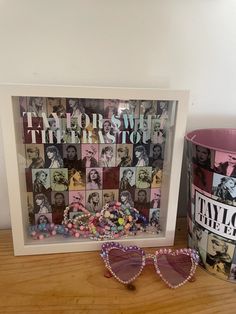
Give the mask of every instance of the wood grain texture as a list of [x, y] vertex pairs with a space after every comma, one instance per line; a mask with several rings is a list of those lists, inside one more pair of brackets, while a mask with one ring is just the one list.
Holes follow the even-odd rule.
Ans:
[[[22, 313], [26, 314], [43, 313], [61, 314], [88, 313], [163, 313], [177, 313], [181, 314], [196, 313], [200, 314], [227, 313], [236, 313], [236, 285], [226, 282], [215, 277], [198, 268], [196, 274], [197, 281], [185, 285], [175, 290], [167, 287], [155, 273], [153, 266], [147, 266], [140, 277], [135, 282], [136, 290], [131, 292], [113, 278], [107, 278], [103, 276], [104, 266], [98, 252], [55, 254], [49, 255], [14, 257], [10, 230], [1, 230], [0, 235], [0, 313]], [[186, 247], [186, 227], [185, 220], [179, 220], [177, 225], [175, 247]], [[146, 250], [153, 253], [154, 249], [150, 248]]]

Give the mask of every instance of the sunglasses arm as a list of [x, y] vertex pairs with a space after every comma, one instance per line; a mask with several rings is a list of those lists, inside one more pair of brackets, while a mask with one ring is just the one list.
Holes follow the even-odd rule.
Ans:
[[187, 281], [191, 282], [195, 282], [196, 280], [196, 276], [195, 275], [191, 275], [193, 276]]
[[104, 272], [104, 277], [109, 278], [113, 277], [113, 276], [109, 270], [107, 269], [105, 269]]

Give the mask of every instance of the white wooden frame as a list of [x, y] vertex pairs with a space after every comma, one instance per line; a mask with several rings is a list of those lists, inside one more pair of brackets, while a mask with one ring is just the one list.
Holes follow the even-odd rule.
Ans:
[[14, 247], [14, 251], [15, 255], [39, 254], [50, 253], [84, 251], [95, 250], [100, 249], [101, 241], [69, 238], [64, 240], [53, 238], [37, 241], [28, 239], [27, 230], [27, 224], [26, 201], [23, 196], [26, 191], [22, 180], [25, 180], [23, 171], [21, 171], [21, 153], [22, 148], [20, 130], [20, 126], [16, 119], [16, 111], [11, 100], [13, 96], [25, 96], [90, 98], [113, 99], [137, 99], [177, 101], [175, 119], [173, 126], [173, 138], [171, 144], [172, 155], [165, 157], [165, 162], [162, 189], [162, 203], [161, 207], [166, 209], [161, 211], [161, 220], [165, 229], [158, 235], [151, 235], [123, 238], [118, 239], [120, 242], [142, 246], [168, 246], [173, 244], [175, 231], [179, 186], [183, 147], [186, 124], [189, 91], [161, 90], [155, 89], [115, 88], [85, 87], [63, 86], [6, 85], [0, 85], [1, 121], [8, 187], [10, 204], [10, 209]]

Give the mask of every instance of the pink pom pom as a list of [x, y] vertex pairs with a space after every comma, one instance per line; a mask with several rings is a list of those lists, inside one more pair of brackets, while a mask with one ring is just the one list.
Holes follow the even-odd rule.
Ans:
[[51, 232], [52, 236], [55, 236], [56, 234], [56, 230], [54, 230]]
[[44, 239], [44, 235], [42, 234], [41, 233], [38, 237], [40, 241], [41, 240]]

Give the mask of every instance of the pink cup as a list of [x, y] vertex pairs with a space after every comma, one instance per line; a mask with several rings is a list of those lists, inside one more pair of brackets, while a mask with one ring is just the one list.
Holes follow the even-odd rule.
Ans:
[[189, 247], [197, 249], [201, 260], [200, 265], [205, 268], [208, 272], [220, 278], [236, 283], [236, 251], [235, 247], [236, 243], [236, 129], [200, 129], [188, 133], [186, 137], [187, 143], [188, 183], [188, 241]]

